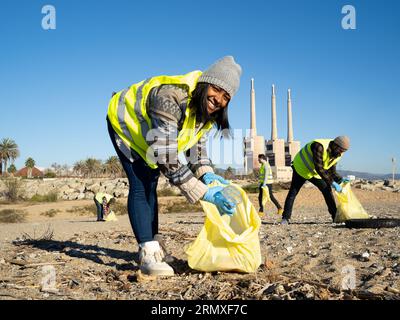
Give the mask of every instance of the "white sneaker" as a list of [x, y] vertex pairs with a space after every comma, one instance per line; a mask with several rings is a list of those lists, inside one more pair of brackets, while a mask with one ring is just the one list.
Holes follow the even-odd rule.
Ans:
[[160, 246], [158, 241], [150, 241], [139, 244], [139, 249], [140, 247], [139, 253], [140, 269], [143, 274], [157, 276], [170, 276], [174, 275], [174, 271], [170, 265], [163, 261], [164, 256], [164, 252]]

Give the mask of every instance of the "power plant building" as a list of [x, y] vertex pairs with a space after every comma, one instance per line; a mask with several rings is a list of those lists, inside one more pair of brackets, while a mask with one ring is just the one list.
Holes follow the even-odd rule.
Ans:
[[265, 154], [271, 166], [275, 181], [289, 181], [292, 177], [292, 171], [291, 164], [296, 154], [300, 149], [300, 142], [294, 140], [293, 131], [291, 93], [289, 88], [287, 99], [287, 141], [278, 137], [277, 122], [276, 103], [275, 86], [272, 84], [271, 105], [271, 140], [266, 140], [261, 136], [257, 136], [256, 127], [255, 93], [254, 90], [254, 79], [251, 79], [251, 88], [250, 111], [251, 118], [250, 129], [250, 136], [244, 139], [244, 170], [247, 174], [251, 173], [254, 169], [258, 170], [260, 166], [258, 162], [258, 154]]

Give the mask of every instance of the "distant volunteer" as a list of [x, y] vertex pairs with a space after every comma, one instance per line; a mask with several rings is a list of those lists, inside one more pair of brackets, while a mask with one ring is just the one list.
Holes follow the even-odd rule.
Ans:
[[259, 215], [262, 216], [264, 215], [263, 198], [263, 188], [266, 187], [268, 188], [269, 196], [271, 200], [274, 204], [278, 210], [277, 214], [281, 215], [283, 211], [282, 207], [278, 201], [274, 196], [272, 190], [273, 177], [272, 170], [267, 157], [263, 154], [258, 154], [258, 161], [261, 165], [259, 171], [259, 198], [258, 196], [259, 204]]
[[[216, 180], [225, 184], [228, 182], [213, 172], [212, 166], [206, 152], [206, 135], [212, 127], [223, 133], [230, 128], [228, 117], [228, 104], [239, 88], [241, 69], [232, 56], [225, 56], [216, 62], [204, 72], [194, 71], [183, 75], [171, 76], [164, 75], [152, 77], [137, 83], [113, 95], [109, 105], [107, 119], [110, 137], [129, 180], [128, 212], [132, 228], [139, 245], [140, 270], [145, 274], [167, 276], [174, 275], [174, 269], [162, 259], [165, 255], [159, 243], [154, 238], [158, 233], [158, 224], [157, 183], [161, 172], [168, 178], [170, 183], [177, 186], [191, 204], [201, 200], [215, 204], [221, 213], [232, 215], [235, 211], [235, 204], [228, 201], [221, 192], [222, 186], [209, 187], [208, 185]], [[185, 154], [188, 165], [181, 163], [178, 158], [178, 154]]]
[[97, 211], [97, 221], [106, 221], [107, 216], [110, 214], [111, 210], [110, 206], [114, 203], [115, 203], [115, 198], [107, 193], [97, 192], [94, 198], [94, 201], [96, 205]]
[[296, 155], [292, 163], [293, 175], [291, 185], [285, 202], [283, 215], [281, 224], [285, 225], [289, 224], [292, 213], [293, 204], [298, 193], [306, 181], [310, 181], [322, 192], [333, 222], [335, 219], [337, 209], [334, 197], [332, 191], [332, 187], [338, 192], [342, 191], [341, 183], [349, 182], [349, 179], [341, 177], [336, 171], [336, 165], [342, 157], [343, 153], [347, 151], [350, 147], [350, 139], [346, 136], [340, 136], [333, 139], [316, 139], [306, 144]]

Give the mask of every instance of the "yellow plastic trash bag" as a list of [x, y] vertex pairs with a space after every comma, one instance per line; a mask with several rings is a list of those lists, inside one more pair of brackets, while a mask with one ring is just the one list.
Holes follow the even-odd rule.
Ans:
[[349, 183], [345, 183], [347, 184], [342, 185], [342, 192], [340, 193], [335, 191], [338, 201], [337, 212], [334, 223], [338, 223], [343, 222], [350, 219], [366, 219], [371, 218], [366, 212], [352, 191]]
[[221, 216], [215, 205], [205, 201], [200, 201], [206, 216], [205, 223], [201, 231], [195, 241], [185, 247], [185, 251], [188, 256], [188, 264], [193, 269], [207, 272], [218, 271], [234, 271], [251, 273], [256, 271], [261, 263], [260, 243], [258, 234], [261, 221], [254, 207], [243, 189], [236, 185], [232, 184], [239, 190], [243, 201], [237, 205], [235, 213], [231, 216], [225, 214]]
[[268, 187], [266, 186], [264, 187], [262, 187], [262, 204], [264, 207], [267, 203], [271, 201]]
[[111, 212], [105, 217], [105, 221], [107, 222], [114, 221], [118, 221], [118, 220], [114, 212], [113, 211], [109, 211]]

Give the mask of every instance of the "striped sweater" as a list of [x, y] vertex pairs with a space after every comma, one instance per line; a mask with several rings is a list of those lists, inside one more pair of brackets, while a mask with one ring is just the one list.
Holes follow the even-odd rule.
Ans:
[[[334, 165], [330, 168], [327, 170], [324, 169], [323, 164], [323, 154], [324, 150], [323, 145], [317, 142], [314, 142], [311, 146], [311, 151], [313, 152], [313, 156], [315, 168], [320, 177], [329, 185], [331, 185], [334, 181], [338, 183], [342, 180], [342, 178], [336, 171], [336, 165]], [[327, 151], [330, 155], [330, 145], [327, 150]]]

